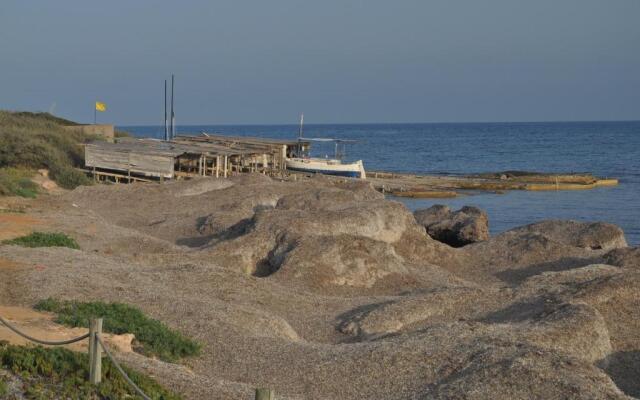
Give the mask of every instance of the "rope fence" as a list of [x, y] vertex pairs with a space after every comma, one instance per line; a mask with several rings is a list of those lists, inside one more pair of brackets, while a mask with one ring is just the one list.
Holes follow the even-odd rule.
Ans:
[[151, 400], [131, 379], [117, 361], [102, 340], [101, 336], [102, 332], [102, 318], [96, 319], [91, 321], [90, 329], [87, 334], [71, 339], [60, 341], [48, 341], [35, 338], [23, 332], [16, 327], [1, 316], [0, 317], [0, 322], [16, 334], [32, 342], [43, 345], [50, 346], [61, 346], [76, 343], [89, 338], [89, 358], [90, 382], [96, 385], [101, 383], [101, 358], [102, 360], [101, 350], [103, 350], [127, 383], [133, 388], [135, 392], [145, 400]]
[[97, 340], [100, 345], [116, 368], [120, 372], [122, 376], [127, 382], [143, 399], [147, 400], [151, 400], [129, 377], [123, 369], [104, 344], [100, 336], [97, 336]]
[[88, 333], [77, 338], [61, 341], [47, 341], [38, 339], [30, 336], [22, 332], [3, 318], [0, 315], [0, 322], [6, 326], [9, 329], [18, 335], [28, 340], [42, 345], [53, 346], [61, 346], [71, 344], [87, 339], [91, 335]]
[[[104, 343], [101, 336], [102, 332], [103, 318], [91, 320], [89, 332], [81, 336], [71, 339], [60, 341], [50, 341], [38, 339], [26, 334], [0, 316], [0, 322], [9, 329], [18, 335], [32, 342], [43, 345], [50, 346], [61, 346], [76, 343], [89, 338], [89, 367], [90, 375], [89, 379], [92, 384], [97, 385], [101, 383], [101, 371], [102, 349], [123, 378], [132, 388], [135, 392], [145, 400], [152, 400], [149, 396], [144, 393], [127, 374], [112, 354]], [[275, 392], [270, 389], [258, 388], [255, 392], [255, 400], [275, 400]]]

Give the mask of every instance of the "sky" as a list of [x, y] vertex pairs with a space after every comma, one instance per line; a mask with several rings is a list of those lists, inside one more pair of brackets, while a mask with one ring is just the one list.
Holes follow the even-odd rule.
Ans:
[[99, 115], [99, 122], [127, 125], [163, 124], [164, 80], [176, 74], [176, 118], [179, 124], [269, 124], [296, 123], [302, 111], [307, 123], [443, 122], [526, 121], [640, 120], [640, 0], [392, 0], [252, 0], [150, 0], [58, 0], [1, 0], [0, 5], [0, 109], [46, 111], [81, 122], [92, 122], [94, 101], [106, 102], [108, 111]]

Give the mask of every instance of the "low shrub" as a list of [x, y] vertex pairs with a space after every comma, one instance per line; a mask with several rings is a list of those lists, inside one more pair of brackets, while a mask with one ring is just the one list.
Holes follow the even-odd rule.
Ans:
[[73, 189], [79, 186], [84, 185], [89, 185], [93, 183], [83, 172], [73, 168], [63, 167], [55, 167], [50, 171], [50, 175], [52, 179], [56, 181], [59, 186], [68, 189]]
[[8, 391], [8, 387], [7, 384], [2, 376], [0, 376], [0, 397], [7, 395]]
[[75, 125], [75, 123], [61, 119], [47, 113], [33, 113], [0, 111], [0, 168], [7, 167], [19, 167], [31, 169], [45, 168], [50, 170], [52, 179], [63, 187], [72, 188], [80, 184], [88, 184], [90, 180], [81, 178], [81, 173], [74, 170], [74, 167], [84, 167], [84, 155], [82, 144], [96, 139], [96, 137], [73, 131], [69, 131], [63, 128], [67, 125]]
[[11, 196], [18, 196], [30, 198], [36, 197], [38, 190], [38, 185], [30, 179], [35, 173], [31, 170], [15, 168], [0, 168], [0, 195]]
[[[108, 358], [104, 358], [102, 364], [102, 383], [96, 386], [89, 383], [89, 363], [88, 356], [83, 353], [75, 353], [69, 350], [62, 348], [24, 347], [0, 343], [0, 366], [11, 371], [25, 382], [27, 398], [34, 399], [47, 399], [60, 398], [77, 400], [92, 399], [112, 400], [123, 399], [141, 399], [130, 387]], [[134, 382], [152, 399], [173, 400], [179, 400], [180, 396], [172, 393], [147, 376], [123, 367], [125, 371]]]
[[79, 249], [80, 247], [74, 239], [62, 233], [55, 233], [33, 232], [31, 234], [17, 238], [3, 241], [4, 244], [10, 244], [19, 245], [25, 247], [66, 247], [74, 249]]
[[181, 358], [199, 354], [201, 346], [196, 342], [169, 328], [160, 321], [147, 317], [142, 311], [135, 307], [126, 304], [118, 303], [59, 301], [54, 299], [48, 299], [40, 302], [34, 307], [38, 310], [57, 313], [56, 322], [73, 327], [88, 327], [91, 319], [102, 317], [104, 320], [103, 331], [118, 334], [131, 333], [135, 335], [137, 344], [136, 350], [148, 356], [155, 356], [165, 361], [174, 362]]

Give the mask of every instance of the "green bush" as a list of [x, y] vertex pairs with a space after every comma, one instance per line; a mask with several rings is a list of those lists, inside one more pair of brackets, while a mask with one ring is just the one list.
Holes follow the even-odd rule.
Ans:
[[34, 174], [33, 171], [24, 169], [12, 168], [0, 168], [0, 195], [11, 196], [13, 195], [30, 198], [36, 197], [38, 190], [38, 185], [30, 179]]
[[199, 354], [201, 346], [196, 342], [169, 328], [159, 321], [148, 317], [140, 310], [132, 306], [120, 303], [61, 301], [53, 299], [48, 299], [40, 302], [34, 307], [38, 310], [57, 313], [56, 322], [73, 327], [88, 327], [91, 319], [104, 317], [103, 328], [105, 332], [117, 334], [131, 333], [135, 335], [141, 353], [150, 356], [155, 356], [165, 361], [173, 362], [181, 358]]
[[58, 186], [68, 189], [72, 189], [82, 185], [90, 185], [92, 182], [83, 172], [76, 169], [70, 168], [62, 168], [56, 167], [50, 170], [50, 177], [57, 182]]
[[[92, 399], [112, 400], [123, 399], [141, 399], [130, 387], [111, 362], [105, 358], [102, 363], [102, 383], [97, 386], [91, 385], [87, 379], [89, 374], [89, 365], [88, 356], [83, 353], [75, 353], [63, 348], [24, 347], [0, 343], [0, 366], [11, 371], [25, 381], [25, 385], [28, 398], [33, 399], [43, 399], [60, 398], [77, 400]], [[152, 399], [173, 400], [180, 400], [179, 396], [170, 392], [151, 379], [127, 368], [123, 367], [131, 379]]]
[[31, 169], [46, 168], [50, 170], [52, 179], [64, 187], [70, 188], [82, 184], [88, 184], [90, 180], [80, 178], [79, 174], [73, 167], [84, 167], [84, 152], [81, 144], [96, 139], [96, 137], [66, 130], [64, 126], [77, 124], [53, 116], [47, 113], [33, 113], [0, 111], [0, 167], [21, 167]]
[[7, 384], [2, 376], [0, 376], [0, 397], [3, 396], [4, 396], [8, 393], [8, 389]]
[[74, 249], [79, 249], [79, 246], [75, 240], [62, 233], [53, 233], [33, 232], [31, 234], [17, 238], [3, 241], [4, 244], [10, 244], [19, 245], [25, 247], [66, 247]]

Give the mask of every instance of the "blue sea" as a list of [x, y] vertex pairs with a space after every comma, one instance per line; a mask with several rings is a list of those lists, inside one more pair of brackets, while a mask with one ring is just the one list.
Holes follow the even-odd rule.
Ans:
[[[502, 194], [481, 194], [450, 199], [399, 199], [412, 210], [438, 204], [446, 204], [456, 209], [464, 205], [474, 205], [488, 211], [492, 235], [515, 227], [546, 219], [572, 219], [584, 221], [604, 221], [616, 224], [623, 229], [630, 244], [640, 245], [640, 121], [628, 122], [495, 123], [449, 123], [305, 125], [305, 137], [327, 137], [357, 140], [347, 148], [346, 160], [363, 159], [366, 169], [371, 170], [433, 174], [462, 174], [516, 170], [544, 172], [589, 172], [601, 177], [614, 177], [620, 180], [619, 186], [582, 191], [535, 192], [513, 191]], [[298, 127], [294, 125], [213, 125], [209, 126], [178, 126], [178, 134], [198, 134], [203, 131], [215, 133], [289, 139], [297, 137]], [[119, 128], [141, 137], [163, 137], [163, 126], [123, 126]], [[312, 156], [332, 155], [334, 150], [332, 144], [313, 143]]]

